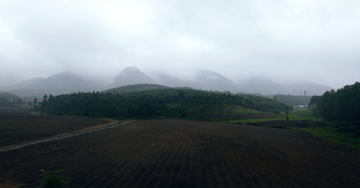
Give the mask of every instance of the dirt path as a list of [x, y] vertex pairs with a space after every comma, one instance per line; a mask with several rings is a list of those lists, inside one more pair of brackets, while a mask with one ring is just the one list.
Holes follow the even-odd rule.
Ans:
[[69, 138], [86, 134], [116, 127], [122, 125], [124, 125], [132, 122], [136, 120], [133, 120], [122, 122], [115, 120], [107, 119], [110, 121], [109, 123], [96, 126], [89, 127], [81, 130], [68, 133], [61, 134], [49, 137], [31, 141], [20, 143], [15, 145], [11, 145], [3, 147], [0, 148], [0, 152], [5, 152], [22, 148], [28, 146], [37, 144], [42, 143], [59, 140], [67, 138]]

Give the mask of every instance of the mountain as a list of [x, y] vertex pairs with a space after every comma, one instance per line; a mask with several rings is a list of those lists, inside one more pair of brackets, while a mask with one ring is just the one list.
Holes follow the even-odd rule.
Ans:
[[78, 92], [99, 91], [111, 88], [117, 88], [123, 86], [138, 84], [159, 84], [172, 87], [189, 87], [199, 89], [217, 91], [225, 91], [223, 90], [234, 92], [238, 91], [248, 93], [259, 93], [263, 95], [287, 94], [294, 95], [303, 95], [305, 90], [308, 95], [322, 95], [325, 91], [333, 89], [328, 86], [308, 82], [288, 83], [278, 83], [262, 77], [240, 80], [235, 83], [221, 74], [211, 70], [199, 70], [189, 73], [186, 77], [180, 78], [163, 73], [156, 73], [152, 75], [156, 80], [156, 81], [135, 67], [127, 67], [120, 72], [113, 80], [111, 84], [107, 86], [104, 82], [97, 80], [91, 80], [67, 71], [56, 74], [46, 78], [34, 78], [9, 86], [0, 88], [0, 92], [4, 92], [11, 93], [23, 98], [26, 97], [42, 97], [46, 94], [58, 95], [58, 94]]
[[37, 78], [34, 78], [26, 80], [23, 81], [14, 85], [9, 86], [0, 88], [0, 90], [4, 90], [6, 91], [19, 89], [24, 88], [30, 88], [35, 84], [44, 79], [46, 78], [35, 77]]
[[186, 79], [182, 79], [168, 75], [163, 73], [159, 73], [155, 74], [156, 82], [163, 85], [174, 87], [190, 87], [198, 89], [218, 91], [224, 91], [222, 90], [231, 91], [237, 91], [238, 87], [234, 82], [217, 72], [209, 70], [198, 70], [197, 69], [191, 77]]
[[283, 87], [279, 84], [270, 80], [261, 77], [257, 77], [255, 78], [251, 78], [246, 80], [242, 80], [237, 83], [239, 90], [243, 92], [250, 93], [273, 94], [282, 93], [283, 93]]
[[151, 76], [155, 78], [156, 83], [167, 86], [174, 87], [194, 87], [194, 81], [192, 80], [186, 79], [181, 79], [171, 75], [166, 74], [161, 72], [157, 72], [152, 75]]
[[197, 86], [197, 88], [210, 90], [214, 90], [223, 91], [223, 90], [230, 91], [236, 91], [237, 89], [238, 88], [234, 82], [220, 74], [214, 71], [208, 70], [197, 70], [196, 73], [196, 78], [195, 83]]
[[322, 95], [327, 91], [331, 90], [332, 88], [328, 86], [324, 85], [321, 85], [310, 82], [299, 82], [295, 83], [291, 83], [283, 84], [283, 85], [285, 92], [286, 93], [294, 95], [303, 95], [305, 90], [307, 95]]
[[265, 78], [260, 77], [254, 78], [238, 81], [237, 83], [238, 87], [239, 87], [240, 91], [248, 93], [259, 93], [265, 95], [283, 94], [298, 95], [304, 95], [305, 90], [307, 95], [321, 95], [328, 90], [331, 90], [332, 88], [328, 86], [316, 84], [311, 82], [284, 83], [277, 83]]
[[27, 97], [31, 96], [39, 98], [46, 94], [50, 94], [55, 95], [66, 93], [94, 91], [98, 90], [100, 87], [99, 85], [95, 84], [89, 80], [70, 72], [66, 71], [51, 76], [46, 78], [35, 78], [28, 80], [22, 82], [13, 86], [10, 86], [7, 92], [17, 95], [21, 97]]
[[138, 84], [144, 84], [146, 83], [151, 84], [155, 84], [156, 82], [151, 78], [144, 73], [139, 70], [138, 68], [134, 67], [127, 67], [121, 71], [114, 79], [113, 82], [110, 87], [112, 88], [117, 87], [129, 85]]

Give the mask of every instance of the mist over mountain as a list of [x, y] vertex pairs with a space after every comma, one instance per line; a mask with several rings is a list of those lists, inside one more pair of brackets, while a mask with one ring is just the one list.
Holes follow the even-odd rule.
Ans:
[[107, 89], [136, 84], [158, 84], [171, 87], [189, 87], [197, 89], [217, 91], [225, 91], [251, 93], [255, 93], [265, 95], [283, 94], [298, 95], [303, 95], [305, 90], [308, 95], [322, 95], [325, 91], [333, 89], [331, 87], [308, 82], [286, 83], [278, 83], [262, 77], [256, 77], [248, 79], [238, 80], [236, 83], [219, 73], [211, 70], [197, 70], [195, 71], [187, 77], [178, 77], [167, 73], [159, 72], [152, 74], [152, 78], [137, 68], [135, 67], [128, 67], [124, 69], [114, 78], [112, 83], [108, 86], [105, 82], [93, 80], [78, 75], [68, 71], [58, 73], [46, 78], [42, 78], [38, 77], [26, 80], [11, 86], [4, 87], [0, 87], [0, 91], [14, 94], [20, 97], [41, 97], [45, 94], [49, 94], [56, 95], [66, 93], [96, 91], [102, 91]]
[[211, 70], [197, 70], [196, 73], [196, 79], [195, 83], [197, 84], [200, 89], [214, 90], [221, 91], [225, 90], [228, 91], [236, 91], [237, 89], [237, 87], [234, 82], [222, 75], [221, 74]]
[[179, 78], [165, 73], [159, 73], [155, 74], [155, 79], [158, 84], [174, 87], [190, 87], [198, 89], [217, 91], [221, 91], [225, 90], [230, 91], [236, 91], [237, 87], [234, 82], [217, 72], [210, 70], [195, 70], [192, 75], [186, 78], [182, 77], [183, 78]]
[[51, 76], [46, 78], [35, 78], [23, 81], [15, 85], [3, 88], [0, 88], [1, 91], [6, 91], [12, 93], [21, 97], [27, 97], [31, 96], [40, 98], [45, 94], [51, 94], [56, 95], [65, 93], [93, 91], [99, 90], [101, 86], [94, 83], [87, 79], [75, 74], [68, 71], [66, 71]]
[[46, 79], [45, 78], [37, 77], [35, 78], [34, 78], [22, 81], [21, 82], [14, 85], [3, 87], [0, 88], [0, 90], [11, 90], [9, 91], [13, 90], [25, 88], [30, 88], [35, 84], [41, 81], [42, 80]]
[[152, 76], [156, 82], [157, 84], [164, 85], [172, 87], [192, 87], [193, 81], [192, 81], [188, 79], [181, 79], [175, 76], [161, 72], [155, 72], [157, 73], [153, 73]]
[[139, 70], [138, 68], [134, 67], [127, 67], [121, 71], [114, 79], [112, 84], [109, 87], [111, 88], [129, 85], [136, 84], [142, 84], [146, 83], [151, 84], [155, 84], [156, 82], [151, 78], [147, 75]]
[[1, 74], [0, 72], [0, 87], [4, 87], [13, 85], [18, 83], [24, 80], [25, 78], [22, 77], [17, 75], [11, 74]]
[[284, 83], [277, 83], [265, 78], [260, 77], [256, 77], [250, 79], [238, 81], [237, 84], [239, 87], [241, 91], [249, 93], [259, 93], [265, 95], [282, 94], [299, 95], [303, 95], [305, 90], [307, 95], [321, 95], [328, 90], [331, 90], [332, 88], [328, 86], [316, 84], [311, 82], [306, 82]]
[[282, 87], [280, 84], [264, 78], [256, 77], [257, 78], [252, 78], [244, 80], [238, 81], [237, 84], [238, 86], [242, 92], [253, 93], [259, 93], [267, 95], [268, 94], [273, 94], [282, 93], [284, 92]]

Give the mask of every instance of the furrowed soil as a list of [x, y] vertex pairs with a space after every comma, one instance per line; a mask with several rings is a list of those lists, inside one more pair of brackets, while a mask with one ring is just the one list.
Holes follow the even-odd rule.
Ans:
[[10, 145], [15, 145], [25, 143], [31, 141], [45, 138], [61, 134], [87, 129], [92, 127], [110, 123], [110, 121], [106, 120], [80, 117], [62, 116], [33, 115], [30, 110], [29, 112], [30, 107], [23, 106], [21, 107], [0, 107], [0, 148]]
[[16, 150], [0, 153], [0, 175], [13, 177], [28, 187], [35, 187], [39, 185], [39, 175], [42, 170], [64, 170], [63, 175], [70, 178], [70, 187], [168, 187], [174, 188], [179, 187], [358, 187], [360, 183], [360, 151], [355, 149], [327, 142], [317, 137], [305, 132], [256, 126], [231, 124], [215, 122], [193, 121], [178, 119], [166, 119], [164, 120], [144, 120], [89, 134], [62, 140], [34, 145]]

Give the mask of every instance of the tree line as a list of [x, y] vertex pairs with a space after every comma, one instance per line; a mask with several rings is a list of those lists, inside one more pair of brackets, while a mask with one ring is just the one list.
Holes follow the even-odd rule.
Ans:
[[355, 84], [351, 85], [347, 85], [342, 88], [335, 91], [333, 90], [325, 92], [322, 96], [313, 96], [309, 104], [309, 108], [313, 111], [315, 115], [319, 115], [324, 118], [329, 120], [342, 121], [360, 122], [360, 83], [356, 82]]
[[233, 94], [226, 92], [212, 92], [189, 89], [178, 89], [171, 88], [167, 89], [159, 89], [146, 91], [126, 93], [94, 92], [82, 92], [55, 96], [49, 95], [45, 95], [41, 103], [36, 106], [36, 109], [50, 115], [71, 115], [95, 117], [137, 118], [158, 117], [175, 117], [201, 119], [222, 119], [240, 114], [236, 111], [236, 106], [240, 106], [266, 112], [271, 112], [276, 110], [283, 111], [287, 108], [291, 108], [291, 106], [258, 96]]

